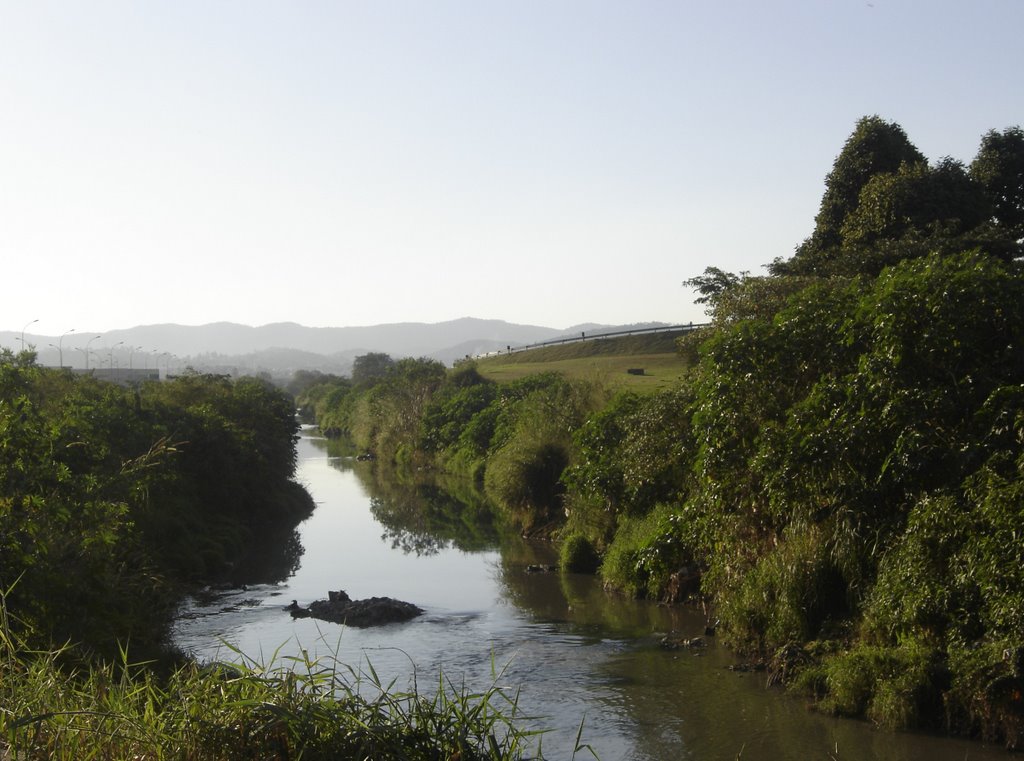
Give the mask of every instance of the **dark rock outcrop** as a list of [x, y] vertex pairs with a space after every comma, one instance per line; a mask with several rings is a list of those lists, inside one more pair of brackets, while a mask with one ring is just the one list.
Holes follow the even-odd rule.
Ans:
[[317, 600], [304, 609], [294, 602], [286, 608], [294, 618], [309, 617], [360, 628], [407, 621], [423, 613], [422, 609], [413, 604], [387, 597], [376, 597], [360, 600], [353, 600], [343, 591], [329, 591], [327, 600]]

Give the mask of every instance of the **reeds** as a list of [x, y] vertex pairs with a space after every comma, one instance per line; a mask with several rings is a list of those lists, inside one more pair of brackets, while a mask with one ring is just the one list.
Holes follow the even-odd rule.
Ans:
[[[265, 665], [234, 651], [238, 663], [201, 665], [191, 661], [163, 679], [145, 664], [131, 664], [123, 650], [121, 663], [68, 667], [68, 647], [45, 652], [28, 650], [11, 626], [0, 597], [0, 760], [9, 761], [36, 759], [87, 761], [94, 759], [183, 760], [322, 759], [382, 759], [466, 761], [543, 758], [537, 730], [517, 729], [512, 723], [527, 720], [519, 711], [517, 690], [510, 694], [497, 684], [501, 673], [493, 673], [490, 688], [474, 693], [439, 674], [435, 693], [427, 695], [419, 690], [414, 672], [411, 689], [396, 689], [395, 682], [384, 684], [371, 664], [360, 670], [339, 663], [336, 657], [282, 656], [276, 651]], [[590, 749], [577, 739], [577, 750]]]

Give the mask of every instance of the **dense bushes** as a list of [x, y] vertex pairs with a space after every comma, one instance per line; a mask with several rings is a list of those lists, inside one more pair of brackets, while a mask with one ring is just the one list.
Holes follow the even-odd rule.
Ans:
[[[1020, 498], [1018, 418], [1024, 339], [1024, 282], [1015, 266], [978, 253], [915, 258], [887, 269], [875, 280], [836, 281], [795, 293], [770, 321], [742, 321], [721, 328], [702, 350], [694, 424], [701, 441], [690, 502], [716, 516], [716, 529], [694, 548], [705, 565], [704, 593], [718, 602], [724, 633], [739, 647], [770, 653], [789, 644], [840, 636], [855, 649], [828, 660], [827, 704], [842, 712], [865, 713], [885, 724], [918, 723], [916, 704], [944, 694], [951, 715], [970, 711], [931, 669], [917, 670], [913, 690], [885, 676], [915, 642], [942, 663], [958, 663], [962, 652], [994, 641], [1012, 649], [1023, 644], [1020, 570], [1024, 543], [1012, 527], [1024, 524]], [[866, 673], [857, 701], [842, 697], [855, 673]], [[953, 667], [954, 683], [968, 678]], [[983, 696], [983, 683], [966, 691]]]
[[483, 378], [470, 363], [447, 373], [440, 364], [429, 360], [404, 359], [394, 363], [378, 377], [360, 387], [335, 384], [331, 388], [313, 387], [299, 398], [300, 403], [313, 405], [318, 420], [338, 421], [344, 411], [344, 424], [338, 428], [382, 461], [396, 463], [428, 461], [445, 469], [473, 477], [523, 530], [548, 532], [562, 517], [564, 487], [561, 477], [569, 461], [572, 433], [596, 404], [592, 385], [568, 381], [553, 373], [532, 376], [500, 386]]
[[683, 577], [693, 577], [693, 537], [687, 535], [693, 524], [681, 515], [676, 507], [662, 504], [655, 507], [650, 513], [640, 517], [620, 517], [613, 539], [606, 551], [601, 568], [602, 575], [609, 584], [636, 597], [655, 599], [667, 597], [673, 602], [679, 601], [679, 595], [668, 591], [672, 575], [681, 573]]
[[181, 591], [202, 580], [213, 580], [240, 566], [261, 538], [289, 532], [312, 507], [309, 496], [293, 482], [297, 427], [289, 398], [253, 378], [232, 382], [224, 378], [196, 375], [130, 389], [36, 366], [30, 353], [14, 354], [0, 355], [0, 585], [14, 620], [41, 643], [70, 641], [111, 654], [120, 639], [144, 648], [159, 643]]
[[562, 543], [559, 557], [561, 569], [573, 573], [583, 573], [588, 574], [596, 572], [600, 564], [600, 557], [592, 542], [584, 535], [580, 533], [574, 533], [567, 536]]

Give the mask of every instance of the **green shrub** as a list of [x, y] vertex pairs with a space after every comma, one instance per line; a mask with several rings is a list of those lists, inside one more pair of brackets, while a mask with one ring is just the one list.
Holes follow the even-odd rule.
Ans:
[[515, 438], [490, 458], [485, 474], [484, 481], [486, 493], [517, 519], [525, 529], [530, 530], [542, 527], [554, 520], [560, 520], [562, 511], [561, 498], [565, 490], [560, 479], [568, 460], [568, 455], [563, 445], [556, 441], [532, 440], [525, 436]]
[[573, 533], [566, 538], [560, 548], [560, 566], [566, 572], [592, 574], [596, 572], [600, 564], [600, 558], [592, 542], [587, 537], [580, 533]]
[[669, 582], [670, 575], [686, 567], [693, 569], [693, 548], [687, 516], [669, 505], [659, 505], [648, 515], [638, 518], [623, 517], [601, 565], [601, 574], [606, 583], [633, 596], [657, 599], [662, 596]]
[[936, 729], [943, 715], [943, 696], [949, 685], [949, 671], [940, 652], [923, 644], [909, 641], [895, 647], [860, 645], [849, 651], [827, 659], [824, 665], [826, 695], [821, 703], [822, 707], [840, 715], [863, 716], [888, 729], [905, 729], [929, 726]]
[[947, 693], [946, 711], [951, 729], [959, 733], [979, 736], [987, 742], [1003, 742], [1010, 749], [1019, 748], [1024, 737], [1024, 638], [1019, 632], [1011, 639], [982, 641], [950, 648], [949, 661], [952, 678], [951, 688]]
[[580, 505], [598, 505], [614, 514], [644, 515], [659, 502], [679, 502], [689, 486], [688, 471], [692, 464], [693, 450], [690, 424], [692, 394], [686, 386], [644, 396], [626, 392], [618, 395], [598, 413], [590, 416], [573, 434], [574, 460], [564, 479], [574, 494], [587, 499]]
[[111, 656], [118, 637], [130, 639], [136, 652], [160, 646], [179, 596], [189, 584], [213, 580], [244, 561], [256, 537], [270, 535], [283, 526], [290, 530], [313, 509], [312, 499], [293, 482], [297, 427], [294, 404], [284, 393], [259, 380], [190, 375], [133, 389], [15, 361], [0, 351], [0, 590], [8, 590], [7, 605], [41, 643], [73, 641]]
[[[776, 546], [761, 551], [756, 562], [740, 576], [735, 588], [720, 591], [724, 598], [719, 613], [730, 642], [745, 650], [772, 651], [791, 642], [805, 642], [818, 636], [826, 624], [846, 613], [845, 585], [832, 560], [821, 531], [807, 529], [801, 532], [794, 531]], [[727, 555], [717, 561], [721, 563], [729, 562]]]

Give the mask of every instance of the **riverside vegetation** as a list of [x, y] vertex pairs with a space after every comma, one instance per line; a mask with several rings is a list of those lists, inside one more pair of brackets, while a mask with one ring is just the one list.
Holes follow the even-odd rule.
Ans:
[[948, 158], [929, 164], [897, 124], [866, 116], [847, 140], [830, 173], [812, 234], [789, 259], [776, 259], [762, 278], [711, 268], [689, 281], [709, 310], [712, 325], [678, 343], [688, 371], [670, 389], [614, 391], [596, 379], [541, 372], [497, 384], [486, 377], [491, 359], [447, 369], [437, 362], [369, 354], [357, 359], [351, 379], [322, 378], [301, 391], [300, 403], [327, 434], [346, 434], [381, 466], [423, 466], [471, 476], [522, 531], [560, 539], [565, 570], [598, 570], [608, 586], [654, 600], [698, 598], [720, 619], [718, 632], [740, 655], [766, 663], [774, 681], [810, 697], [822, 710], [869, 719], [889, 728], [925, 728], [1021, 744], [1024, 730], [1024, 282], [1020, 259], [1024, 237], [1024, 132], [1019, 128], [988, 132], [969, 167]]
[[282, 580], [294, 570], [300, 551], [295, 528], [314, 508], [309, 494], [293, 481], [298, 425], [291, 396], [261, 381], [192, 374], [131, 389], [36, 364], [34, 352], [0, 352], [0, 759], [211, 759], [296, 758], [509, 759], [522, 757], [529, 733], [515, 730], [516, 698], [496, 688], [473, 695], [439, 677], [435, 693], [380, 684], [373, 671], [356, 673], [331, 658], [253, 662], [240, 652], [232, 666], [196, 663], [167, 647], [170, 622], [184, 594], [214, 582]]

